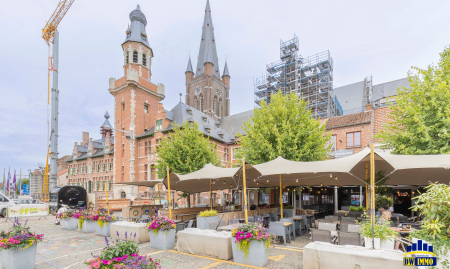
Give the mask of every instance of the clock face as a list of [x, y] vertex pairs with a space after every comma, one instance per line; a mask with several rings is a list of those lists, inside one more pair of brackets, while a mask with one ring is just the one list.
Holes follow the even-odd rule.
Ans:
[[215, 91], [215, 93], [220, 99], [221, 96], [221, 92], [219, 88], [218, 87]]
[[199, 95], [201, 91], [201, 87], [199, 86], [197, 86], [194, 91], [195, 91], [195, 94], [198, 95]]

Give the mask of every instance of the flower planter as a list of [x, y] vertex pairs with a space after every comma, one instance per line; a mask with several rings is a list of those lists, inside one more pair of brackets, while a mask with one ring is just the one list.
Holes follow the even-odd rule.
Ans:
[[217, 216], [207, 217], [201, 217], [197, 216], [197, 228], [200, 229], [210, 229], [208, 221], [209, 222], [214, 220], [219, 221], [219, 219], [218, 214]]
[[1, 250], [0, 253], [1, 269], [31, 269], [35, 268], [35, 264], [37, 245], [33, 245], [23, 250], [19, 249], [13, 249]]
[[260, 267], [264, 267], [268, 262], [268, 251], [263, 241], [258, 241], [254, 240], [250, 241], [250, 244], [247, 258], [245, 258], [243, 251], [239, 250], [238, 246], [236, 242], [236, 237], [231, 237], [231, 242], [234, 262], [236, 263], [243, 264]]
[[80, 226], [79, 229], [81, 232], [88, 233], [92, 233], [96, 231], [96, 226], [99, 225], [95, 222], [87, 220], [84, 220], [84, 221], [81, 228]]
[[[443, 256], [441, 255], [437, 256], [437, 265], [434, 267], [430, 267], [428, 268], [438, 269], [442, 269], [447, 268], [449, 267], [444, 267], [443, 263], [442, 265], [443, 259], [444, 261], [446, 260], [450, 262], [450, 251], [449, 251]], [[430, 243], [422, 239], [420, 239], [412, 237], [411, 240], [414, 245], [414, 243], [417, 244], [418, 242], [418, 240], [422, 240], [422, 244], [425, 243], [429, 245], [430, 245]], [[434, 252], [436, 254], [437, 254], [435, 249]], [[423, 268], [427, 268], [429, 267], [425, 267]]]
[[[372, 238], [370, 237], [366, 237], [364, 238], [365, 244], [365, 248], [372, 248]], [[374, 248], [376, 249], [380, 249], [381, 247], [381, 245], [380, 238], [374, 238]]]
[[62, 229], [67, 230], [76, 230], [78, 227], [78, 219], [72, 218], [67, 219], [69, 220], [61, 220]]
[[283, 209], [283, 212], [286, 214], [283, 214], [283, 218], [287, 218], [292, 217], [295, 215], [295, 210], [293, 209]]
[[393, 238], [389, 238], [391, 239], [383, 240], [381, 241], [380, 245], [380, 249], [394, 250], [395, 246], [395, 239]]
[[154, 248], [164, 250], [174, 249], [175, 237], [175, 229], [172, 229], [167, 231], [167, 235], [165, 231], [159, 231], [156, 235], [153, 230], [149, 230], [150, 242], [152, 248]]
[[99, 224], [98, 223], [97, 221], [95, 228], [95, 233], [99, 235], [110, 237], [111, 227], [111, 223], [113, 223], [114, 222], [110, 222], [104, 223], [102, 227], [101, 228]]

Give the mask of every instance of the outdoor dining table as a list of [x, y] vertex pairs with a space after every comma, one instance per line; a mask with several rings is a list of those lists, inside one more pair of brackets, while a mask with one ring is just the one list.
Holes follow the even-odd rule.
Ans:
[[312, 217], [314, 217], [314, 215], [312, 214], [306, 214], [307, 222], [308, 225], [309, 223], [309, 227], [312, 228]]
[[235, 226], [239, 226], [238, 227], [242, 225], [225, 225], [227, 226], [221, 226], [217, 228], [218, 230], [223, 231], [231, 231], [237, 227]]

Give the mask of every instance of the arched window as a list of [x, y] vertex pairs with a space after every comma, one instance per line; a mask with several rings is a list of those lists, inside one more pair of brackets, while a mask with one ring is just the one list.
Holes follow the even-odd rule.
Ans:
[[222, 99], [220, 99], [218, 103], [218, 117], [222, 117]]
[[217, 116], [218, 114], [218, 106], [217, 102], [218, 104], [217, 96], [214, 96], [213, 103], [213, 111]]
[[146, 66], [148, 65], [146, 65], [147, 63], [146, 54], [143, 54], [143, 65]]
[[198, 99], [196, 96], [194, 99], [194, 103], [195, 109], [199, 110], [198, 109], [199, 107], [198, 106]]
[[200, 95], [200, 111], [203, 112], [203, 107], [204, 109], [203, 104], [203, 95]]
[[126, 64], [130, 63], [129, 62], [129, 54], [127, 51], [126, 56]]
[[133, 62], [136, 63], [138, 62], [138, 53], [139, 52], [135, 51], [133, 53]]
[[126, 198], [126, 194], [123, 190], [120, 194], [121, 198]]

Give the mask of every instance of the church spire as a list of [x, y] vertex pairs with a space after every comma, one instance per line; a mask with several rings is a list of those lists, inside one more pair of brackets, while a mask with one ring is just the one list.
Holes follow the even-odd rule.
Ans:
[[222, 77], [225, 76], [230, 76], [229, 73], [227, 63], [226, 61], [225, 64], [224, 69]]
[[145, 29], [147, 22], [145, 15], [142, 13], [139, 5], [137, 5], [136, 9], [132, 11], [129, 15], [129, 16], [131, 23], [128, 27], [127, 31], [126, 32], [126, 38], [124, 42], [131, 41], [139, 42], [150, 48], [148, 41], [147, 35]]
[[188, 72], [192, 72], [193, 74], [192, 62], [191, 64], [191, 59], [189, 56], [189, 59], [186, 72], [184, 73]]
[[199, 52], [196, 72], [196, 76], [200, 75], [205, 73], [204, 64], [209, 60], [213, 65], [213, 73], [216, 77], [220, 78], [220, 74], [217, 54], [215, 42], [214, 31], [212, 20], [210, 7], [209, 0], [207, 0], [203, 25], [202, 30], [201, 42]]

